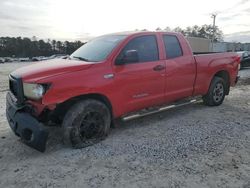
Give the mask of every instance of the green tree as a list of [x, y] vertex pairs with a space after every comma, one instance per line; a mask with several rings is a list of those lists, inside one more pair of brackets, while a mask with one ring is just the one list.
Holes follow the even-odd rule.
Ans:
[[164, 30], [168, 32], [172, 31], [170, 27], [167, 26]]
[[182, 28], [178, 27], [177, 27], [173, 29], [174, 32], [178, 32], [184, 34], [185, 34], [185, 32]]
[[52, 50], [55, 51], [56, 49], [56, 40], [52, 40], [51, 42], [52, 46]]
[[[205, 38], [208, 39], [212, 39], [213, 33], [213, 29], [212, 25], [208, 25], [204, 24], [206, 25], [198, 26], [196, 25], [192, 27], [187, 27], [184, 31], [186, 36], [195, 37]], [[215, 42], [219, 41], [223, 41], [223, 33], [216, 25], [215, 30], [215, 36], [214, 40]]]
[[62, 53], [70, 54], [84, 44], [80, 41], [71, 42], [67, 41], [64, 42], [60, 41], [52, 40], [47, 40], [47, 42], [41, 39], [39, 40], [35, 40], [32, 36], [32, 40], [28, 38], [24, 38], [18, 37], [17, 38], [11, 37], [0, 37], [0, 57], [13, 57], [11, 56], [20, 57], [31, 57], [29, 58], [36, 56], [49, 56], [53, 54]]
[[62, 48], [63, 50], [62, 46], [63, 48], [62, 43], [61, 41], [57, 41], [56, 44], [56, 48], [57, 52], [61, 53], [63, 51]]

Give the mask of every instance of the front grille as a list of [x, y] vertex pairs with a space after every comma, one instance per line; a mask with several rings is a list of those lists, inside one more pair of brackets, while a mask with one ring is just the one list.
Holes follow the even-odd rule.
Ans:
[[17, 89], [18, 85], [17, 87], [17, 82], [14, 77], [10, 76], [9, 83], [9, 88], [13, 95], [17, 97], [17, 93], [18, 87]]
[[18, 104], [22, 104], [24, 101], [23, 88], [22, 79], [20, 78], [15, 77], [11, 75], [9, 77], [9, 88], [12, 94], [16, 97], [17, 101]]

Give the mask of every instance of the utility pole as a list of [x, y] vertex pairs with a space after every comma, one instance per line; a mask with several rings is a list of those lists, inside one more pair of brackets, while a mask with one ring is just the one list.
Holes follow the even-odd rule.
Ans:
[[217, 14], [218, 13], [213, 13], [212, 15], [211, 13], [211, 18], [213, 18], [213, 29], [212, 42], [212, 53], [214, 50], [214, 46], [215, 32], [215, 22]]

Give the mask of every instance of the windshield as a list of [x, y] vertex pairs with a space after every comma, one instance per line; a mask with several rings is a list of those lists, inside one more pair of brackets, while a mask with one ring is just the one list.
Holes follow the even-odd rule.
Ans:
[[94, 39], [90, 41], [82, 46], [72, 54], [71, 54], [70, 58], [73, 58], [85, 61], [92, 61], [97, 62], [105, 60], [112, 50], [116, 47], [119, 42], [123, 40], [126, 36], [124, 35], [109, 35], [107, 36], [102, 36]]

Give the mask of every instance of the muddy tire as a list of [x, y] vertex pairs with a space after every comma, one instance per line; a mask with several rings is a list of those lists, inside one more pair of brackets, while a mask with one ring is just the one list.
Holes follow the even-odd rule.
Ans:
[[81, 148], [89, 146], [99, 142], [104, 139], [108, 134], [110, 128], [111, 120], [111, 116], [110, 111], [105, 104], [99, 101], [91, 99], [87, 99], [89, 100], [84, 100], [79, 102], [72, 106], [66, 114], [64, 118], [62, 126], [64, 135], [63, 136], [63, 141], [65, 145], [70, 145], [74, 148]]
[[204, 104], [208, 106], [218, 106], [222, 104], [224, 100], [226, 92], [227, 85], [224, 80], [224, 79], [215, 76], [212, 81], [209, 88], [208, 93], [206, 95], [202, 97], [203, 99]]

